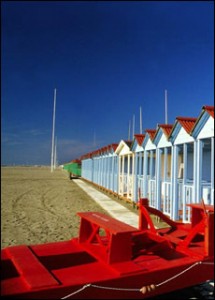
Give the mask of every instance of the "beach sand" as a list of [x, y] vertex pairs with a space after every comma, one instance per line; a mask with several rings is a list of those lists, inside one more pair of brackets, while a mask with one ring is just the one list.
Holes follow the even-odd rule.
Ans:
[[108, 213], [97, 204], [81, 189], [73, 181], [68, 179], [68, 174], [65, 170], [59, 169], [54, 170], [54, 172], [50, 173], [50, 167], [1, 167], [1, 249], [8, 246], [26, 244], [25, 245], [65, 240], [71, 239], [73, 237], [78, 236], [80, 219], [75, 213], [82, 211], [96, 211]]

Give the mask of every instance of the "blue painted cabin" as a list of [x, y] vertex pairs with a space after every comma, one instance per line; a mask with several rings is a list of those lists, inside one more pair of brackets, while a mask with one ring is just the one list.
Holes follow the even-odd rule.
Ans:
[[135, 203], [137, 203], [140, 197], [147, 197], [151, 206], [161, 210], [167, 215], [176, 220], [180, 219], [184, 222], [190, 222], [190, 211], [186, 204], [200, 202], [203, 197], [205, 204], [214, 204], [214, 107], [210, 106], [203, 106], [198, 118], [182, 117], [177, 117], [173, 125], [165, 124], [159, 124], [156, 129], [149, 129], [145, 130], [145, 134], [135, 134], [133, 141], [129, 141], [121, 140], [119, 144], [112, 144], [82, 156], [82, 177], [86, 179]]

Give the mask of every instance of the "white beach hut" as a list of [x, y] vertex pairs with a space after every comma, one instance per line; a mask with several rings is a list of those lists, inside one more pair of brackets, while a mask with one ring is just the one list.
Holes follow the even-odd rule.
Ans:
[[94, 151], [91, 154], [92, 161], [92, 165], [93, 169], [92, 170], [92, 182], [98, 185], [100, 184], [101, 178], [100, 174], [101, 164], [101, 150], [99, 149]]
[[143, 184], [143, 148], [142, 146], [145, 135], [143, 134], [135, 134], [134, 137], [133, 144], [132, 142], [131, 150], [133, 154], [134, 159], [133, 164], [134, 162], [133, 175], [133, 188], [132, 201], [136, 203], [137, 203], [140, 197], [142, 196], [141, 193], [142, 188]]
[[81, 172], [82, 174], [82, 178], [83, 178], [89, 181], [93, 181], [93, 166], [92, 153], [88, 153], [86, 154], [81, 157], [82, 167], [81, 166], [82, 170]]
[[162, 211], [167, 215], [171, 216], [171, 165], [172, 145], [169, 140], [169, 135], [174, 125], [166, 124], [159, 124], [153, 140], [156, 147], [156, 169], [155, 173], [156, 183], [156, 202]]
[[137, 203], [140, 198], [148, 198], [150, 206], [157, 208], [174, 220], [181, 220], [184, 222], [190, 222], [190, 208], [186, 204], [200, 202], [203, 197], [205, 204], [214, 204], [214, 106], [203, 106], [200, 114], [198, 118], [183, 117], [177, 117], [175, 121], [174, 125], [164, 124], [159, 124], [156, 129], [149, 129], [145, 130], [145, 134], [135, 134], [133, 142], [129, 141], [121, 140], [119, 144], [112, 144], [87, 154], [82, 157], [82, 177], [132, 202]]
[[194, 177], [195, 183], [194, 196], [195, 200], [199, 202], [202, 198], [206, 204], [210, 204], [214, 205], [214, 106], [203, 106], [199, 117], [196, 122], [194, 127], [191, 133], [195, 140], [195, 179]]
[[171, 173], [171, 218], [174, 220], [178, 220], [182, 218], [183, 222], [190, 222], [190, 210], [187, 204], [194, 202], [194, 181], [195, 167], [194, 144], [194, 139], [191, 133], [197, 119], [196, 118], [182, 117], [177, 117], [174, 125], [170, 134], [169, 140], [173, 146], [172, 150]]
[[133, 154], [131, 150], [132, 141], [127, 141], [121, 140], [117, 147], [115, 151], [116, 155], [118, 155], [118, 192], [119, 196], [124, 197], [131, 201], [132, 201], [133, 189], [133, 173], [134, 173], [133, 169], [134, 165], [133, 160]]
[[101, 148], [84, 155], [81, 157], [82, 163], [82, 178], [83, 178], [107, 190], [117, 193], [118, 175], [118, 159], [116, 153], [115, 155], [115, 150], [118, 144], [111, 144]]
[[144, 131], [146, 132], [143, 142], [142, 146], [144, 150], [143, 167], [143, 185], [141, 191], [141, 197], [148, 198], [150, 206], [154, 207], [158, 209], [160, 208], [156, 202], [156, 181], [155, 177], [156, 163], [156, 147], [153, 141], [154, 135], [155, 137], [156, 130], [152, 129], [148, 129]]
[[97, 151], [97, 156], [94, 158], [97, 162], [97, 176], [98, 180], [95, 182], [99, 185], [107, 190], [115, 193], [117, 192], [118, 174], [118, 161], [117, 156], [115, 153], [116, 147], [117, 149], [118, 144], [111, 144], [102, 148]]

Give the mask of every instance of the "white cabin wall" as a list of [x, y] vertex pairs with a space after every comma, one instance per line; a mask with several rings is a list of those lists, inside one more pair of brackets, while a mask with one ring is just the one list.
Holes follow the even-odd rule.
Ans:
[[198, 139], [202, 139], [212, 137], [214, 136], [214, 118], [210, 117], [205, 124], [198, 136]]

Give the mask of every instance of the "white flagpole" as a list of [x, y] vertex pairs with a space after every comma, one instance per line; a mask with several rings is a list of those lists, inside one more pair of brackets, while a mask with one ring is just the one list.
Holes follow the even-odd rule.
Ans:
[[133, 133], [132, 140], [134, 138], [135, 130], [135, 115], [133, 115]]
[[53, 116], [53, 121], [52, 136], [52, 145], [51, 160], [51, 172], [53, 172], [54, 164], [54, 156], [55, 140], [55, 119], [56, 103], [56, 87], [54, 90], [54, 101]]
[[128, 134], [128, 140], [130, 140], [131, 127], [131, 123], [129, 119], [129, 123]]
[[140, 134], [142, 134], [142, 108], [140, 105]]
[[168, 118], [167, 105], [167, 90], [165, 90], [165, 124], [168, 124]]

